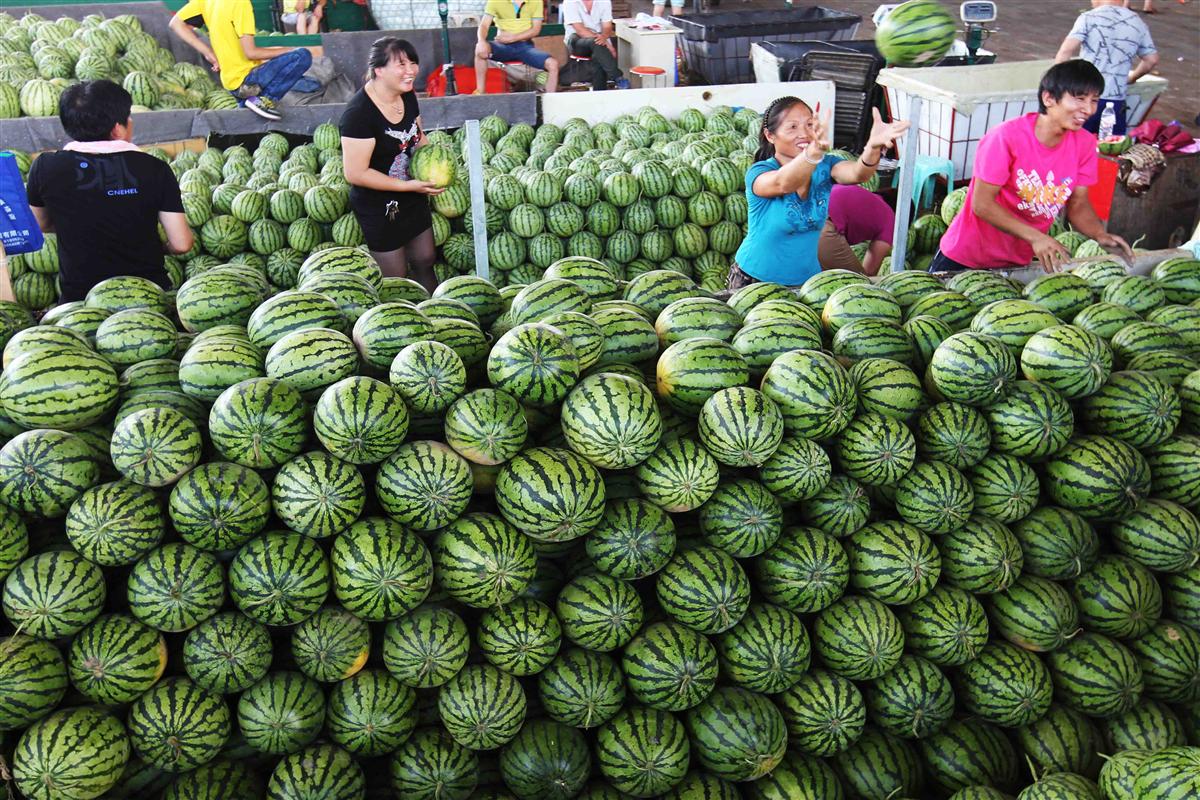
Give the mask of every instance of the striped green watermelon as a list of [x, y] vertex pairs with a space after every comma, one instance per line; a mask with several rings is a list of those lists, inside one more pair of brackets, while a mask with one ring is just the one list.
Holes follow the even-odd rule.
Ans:
[[787, 738], [784, 720], [778, 709], [765, 696], [737, 688], [719, 688], [698, 706], [687, 712], [685, 723], [699, 763], [714, 774], [733, 781], [752, 781], [770, 772], [783, 759]]
[[72, 504], [65, 521], [66, 535], [75, 550], [89, 560], [101, 566], [116, 566], [132, 563], [153, 549], [165, 535], [165, 518], [156, 495], [150, 488], [138, 486], [126, 480], [98, 485], [86, 491]]
[[720, 633], [736, 625], [748, 608], [750, 599], [750, 586], [744, 570], [728, 553], [715, 547], [703, 546], [677, 553], [657, 575], [656, 592], [660, 604], [670, 617], [702, 633]]
[[273, 672], [243, 692], [237, 702], [236, 711], [237, 725], [248, 746], [258, 753], [280, 755], [297, 752], [310, 743], [319, 735], [325, 718], [326, 700], [318, 683], [296, 672]]
[[1081, 619], [1088, 630], [1122, 638], [1134, 638], [1147, 632], [1161, 615], [1163, 599], [1161, 588], [1151, 571], [1131, 559], [1116, 555], [1101, 555], [1093, 565], [1076, 580], [1072, 588]]
[[7, 731], [24, 728], [53, 711], [63, 699], [68, 687], [68, 669], [58, 649], [50, 641], [21, 634], [0, 638], [0, 652], [4, 657], [0, 662], [0, 729]]
[[1048, 493], [1054, 502], [1089, 519], [1102, 519], [1121, 516], [1135, 508], [1150, 491], [1150, 473], [1144, 458], [1128, 444], [1116, 439], [1100, 436], [1082, 436], [1074, 439], [1045, 465], [1050, 480], [1047, 486]]
[[974, 492], [976, 513], [1003, 523], [1013, 522], [1029, 514], [1037, 503], [1040, 486], [1037, 474], [1027, 463], [1009, 455], [992, 452], [967, 471]]
[[433, 561], [440, 585], [454, 598], [468, 605], [485, 608], [504, 604], [519, 595], [532, 579], [536, 566], [536, 558], [531, 540], [501, 518], [494, 515], [478, 513], [461, 517], [439, 533], [432, 547]]
[[963, 474], [948, 464], [933, 461], [919, 463], [896, 485], [895, 502], [896, 508], [901, 518], [927, 533], [938, 534], [948, 533], [965, 523], [970, 516], [974, 505], [974, 492], [969, 481]]
[[267, 376], [288, 383], [307, 399], [314, 400], [330, 385], [355, 373], [359, 364], [359, 354], [352, 341], [340, 332], [325, 328], [312, 328], [286, 334], [269, 349], [265, 357], [265, 371]]
[[562, 430], [567, 443], [573, 450], [601, 468], [618, 469], [633, 467], [645, 460], [657, 447], [661, 436], [661, 419], [652, 394], [643, 384], [623, 376], [601, 373], [581, 380], [563, 401], [561, 413]]
[[75, 688], [94, 702], [102, 704], [128, 704], [151, 687], [161, 676], [167, 664], [166, 643], [161, 634], [127, 615], [114, 614], [100, 616], [72, 639], [68, 657], [68, 673]]
[[899, 521], [886, 521], [867, 525], [844, 540], [850, 567], [850, 585], [865, 595], [890, 605], [907, 605], [928, 593], [936, 583], [941, 570], [936, 549], [929, 537], [913, 526]]
[[1170, 747], [1147, 756], [1138, 768], [1134, 780], [1134, 796], [1148, 800], [1173, 800], [1195, 795], [1200, 789], [1200, 747]]
[[782, 525], [782, 506], [761, 483], [748, 479], [725, 482], [700, 509], [700, 533], [707, 543], [719, 548], [737, 558], [754, 557], [770, 547], [779, 537]]
[[[505, 784], [519, 800], [569, 800], [580, 792], [589, 775], [590, 760], [587, 742], [579, 731], [563, 724], [544, 720], [527, 721], [518, 736], [500, 752], [500, 774]], [[449, 782], [443, 779], [439, 783], [437, 795], [429, 795], [430, 800], [466, 800], [467, 794], [452, 794], [441, 791], [441, 786]]]
[[556, 403], [564, 398], [578, 378], [579, 372], [578, 360], [573, 346], [568, 338], [559, 330], [546, 325], [536, 324], [523, 324], [515, 327], [499, 339], [492, 348], [487, 360], [488, 379], [494, 388], [505, 390], [527, 404], [544, 406]]
[[118, 387], [117, 376], [111, 364], [102, 355], [77, 347], [32, 351], [13, 360], [4, 370], [4, 379], [0, 387], [0, 408], [6, 416], [26, 428], [55, 428], [61, 430], [76, 430], [98, 422], [110, 413], [116, 405]]
[[403, 445], [381, 464], [376, 475], [375, 492], [385, 513], [398, 522], [416, 530], [431, 530], [445, 526], [456, 519], [465, 509], [470, 499], [472, 487], [469, 463], [446, 445], [432, 441], [414, 441]]
[[843, 432], [851, 422], [856, 403], [856, 397], [853, 384], [845, 370], [831, 357], [819, 351], [799, 350], [779, 356], [765, 374], [761, 387], [763, 394], [779, 406], [787, 433], [813, 439], [824, 439]]
[[621, 669], [610, 655], [581, 648], [569, 648], [560, 653], [537, 677], [538, 692], [547, 715], [557, 721], [576, 728], [586, 729], [596, 727], [606, 722], [620, 710], [625, 697], [625, 685]]
[[1065, 399], [1053, 389], [1045, 385], [1028, 381], [1014, 381], [1004, 396], [989, 406], [985, 413], [992, 432], [991, 441], [994, 451], [1033, 461], [1041, 460], [1058, 452], [1066, 445], [1074, 430], [1074, 414]]
[[956, 32], [956, 22], [938, 3], [927, 0], [910, 0], [892, 11], [877, 28], [875, 36], [876, 45], [889, 63], [898, 66], [922, 66], [935, 62], [945, 54], [953, 43]]
[[488, 750], [497, 748], [509, 742], [519, 731], [524, 721], [527, 704], [523, 690], [517, 679], [507, 673], [488, 665], [473, 665], [465, 668], [441, 688], [438, 695], [438, 710], [443, 726], [458, 743], [473, 750]]
[[933, 405], [918, 418], [916, 435], [919, 454], [929, 460], [940, 461], [960, 470], [966, 469], [976, 464], [987, 454], [991, 440], [991, 430], [984, 415], [974, 408], [958, 403], [944, 402]]
[[169, 500], [169, 512], [173, 526], [186, 542], [201, 549], [218, 552], [235, 549], [248, 542], [265, 527], [271, 512], [269, 489], [264, 481], [252, 469], [225, 462], [208, 462], [187, 473], [172, 489]]
[[862, 693], [854, 682], [829, 671], [814, 669], [801, 676], [795, 684], [775, 696], [787, 728], [789, 745], [807, 754], [822, 757], [834, 755], [842, 751], [861, 735], [865, 725], [866, 707]]
[[[462, 355], [451, 346], [439, 341], [418, 341], [406, 346], [396, 355], [391, 364], [388, 378], [392, 387], [412, 411], [428, 413], [444, 410], [465, 391], [467, 380], [466, 368]], [[467, 324], [470, 329], [479, 330]]]
[[836, 444], [836, 453], [842, 468], [851, 478], [870, 486], [893, 486], [914, 466], [916, 458], [916, 447], [915, 440], [908, 428], [896, 419], [871, 412], [858, 415], [841, 433]]
[[675, 526], [668, 514], [654, 503], [638, 498], [608, 499], [602, 519], [587, 537], [585, 544], [587, 555], [599, 570], [614, 577], [626, 580], [640, 579], [655, 573], [669, 561], [675, 549]]
[[106, 588], [102, 573], [98, 567], [70, 550], [51, 550], [28, 558], [17, 565], [5, 580], [2, 599], [4, 615], [22, 633], [51, 640], [76, 634], [99, 615], [105, 600]]
[[810, 660], [810, 645], [807, 633], [799, 617], [779, 605], [751, 604], [746, 614], [734, 627], [718, 636], [715, 642], [722, 676], [729, 682], [747, 690], [768, 694], [776, 694], [794, 684], [808, 669]]
[[352, 800], [363, 795], [366, 783], [363, 769], [350, 753], [339, 747], [327, 744], [308, 746], [299, 752], [287, 755], [277, 763], [270, 776], [267, 787], [268, 795], [276, 797], [300, 797], [325, 794], [333, 800]]
[[1135, 560], [1147, 567], [1162, 572], [1179, 572], [1192, 567], [1200, 556], [1200, 523], [1192, 513], [1182, 506], [1166, 500], [1150, 499], [1115, 523], [1110, 530], [1111, 539], [1118, 552]]
[[758, 589], [767, 600], [799, 613], [815, 612], [828, 607], [842, 595], [849, 581], [849, 561], [844, 548], [832, 537], [813, 528], [793, 527], [785, 530], [779, 540], [763, 554], [756, 559], [755, 568]]
[[639, 629], [644, 618], [642, 601], [630, 583], [606, 575], [596, 574], [577, 577], [561, 589], [556, 608], [565, 636], [578, 645], [602, 652], [607, 652], [625, 645]]
[[1064, 704], [1084, 714], [1102, 717], [1127, 711], [1138, 703], [1144, 688], [1142, 671], [1134, 654], [1123, 645], [1098, 633], [1086, 632], [1074, 638], [1050, 654], [1048, 658], [1049, 670], [1054, 682], [1054, 695]]
[[254, 378], [233, 385], [216, 398], [209, 415], [209, 433], [217, 453], [230, 461], [246, 467], [263, 468], [275, 467], [300, 453], [308, 437], [307, 408], [298, 390], [283, 381], [271, 378]]
[[333, 682], [350, 677], [363, 668], [369, 654], [370, 632], [367, 623], [345, 610], [334, 606], [327, 606], [292, 629], [291, 636], [291, 650], [294, 661], [303, 673], [318, 681]]
[[958, 666], [976, 657], [987, 641], [989, 626], [982, 606], [977, 599], [966, 591], [950, 585], [936, 587], [923, 598], [899, 610], [907, 647], [913, 652], [941, 666]]
[[969, 718], [961, 720], [952, 720], [939, 731], [919, 741], [921, 752], [931, 782], [946, 791], [958, 791], [952, 797], [956, 800], [1000, 800], [1010, 796], [997, 789], [975, 791], [977, 787], [1001, 786], [1004, 792], [1013, 791], [1021, 784], [1021, 771], [1024, 767], [1013, 745], [1001, 729], [978, 718]]
[[229, 567], [230, 590], [236, 606], [249, 617], [268, 625], [294, 625], [306, 619], [319, 609], [328, 591], [329, 569], [327, 557], [313, 540], [300, 534], [288, 532], [271, 532], [250, 540], [239, 549]]
[[1110, 374], [1105, 384], [1084, 400], [1081, 406], [1082, 417], [1091, 432], [1119, 439], [1138, 448], [1150, 447], [1165, 441], [1174, 433], [1182, 415], [1180, 400], [1175, 390], [1163, 379], [1149, 372], [1131, 371], [1120, 371]]
[[466, 663], [470, 641], [467, 627], [461, 618], [451, 610], [425, 605], [389, 623], [385, 630], [382, 646], [382, 660], [388, 671], [405, 685], [417, 688], [440, 686], [454, 676]]
[[1096, 776], [1100, 771], [1102, 760], [1099, 754], [1105, 747], [1099, 728], [1087, 717], [1063, 705], [1053, 703], [1046, 714], [1040, 720], [1017, 730], [1017, 739], [1036, 767], [1046, 771], [1076, 772], [1088, 776]]
[[640, 797], [655, 796], [669, 789], [682, 779], [689, 763], [690, 749], [684, 724], [667, 711], [652, 709], [630, 708], [618, 715], [601, 727], [597, 733], [597, 758], [600, 771], [616, 789]]
[[520, 405], [513, 397], [505, 392], [491, 389], [477, 389], [459, 398], [447, 410], [445, 416], [445, 434], [447, 442], [460, 455], [476, 464], [495, 465], [503, 463], [517, 454], [528, 437], [528, 423]]
[[333, 688], [328, 695], [326, 724], [330, 738], [355, 756], [368, 757], [384, 755], [396, 749], [410, 737], [417, 724], [416, 693], [382, 670], [367, 669], [339, 682]]
[[353, 326], [352, 338], [366, 364], [381, 370], [388, 369], [399, 352], [412, 343], [431, 338], [433, 334], [433, 325], [423, 312], [405, 303], [393, 302], [376, 305], [361, 315]]
[[276, 473], [271, 490], [272, 506], [278, 519], [290, 529], [314, 538], [325, 538], [341, 532], [359, 517], [366, 504], [366, 488], [364, 479], [356, 467], [320, 451], [303, 454], [284, 464]]
[[604, 492], [598, 469], [570, 451], [549, 447], [526, 450], [504, 465], [496, 481], [496, 502], [501, 513], [508, 521], [538, 541], [564, 541], [580, 537], [596, 526], [603, 512]]
[[231, 721], [228, 706], [220, 696], [205, 691], [186, 678], [171, 678], [152, 688], [133, 702], [129, 709], [127, 721], [130, 742], [135, 752], [148, 763], [169, 772], [183, 772], [208, 762], [220, 753], [231, 733]]
[[1080, 632], [1078, 611], [1068, 590], [1054, 581], [1030, 575], [1023, 575], [1002, 592], [996, 593], [989, 598], [990, 618], [996, 632], [1019, 647], [1037, 652], [1051, 651], [1062, 645]]
[[185, 543], [169, 543], [153, 550], [134, 565], [127, 580], [127, 593], [131, 613], [145, 624], [164, 632], [179, 632], [187, 630], [215, 614], [225, 600], [224, 570], [214, 556]]
[[1159, 701], [1188, 704], [1200, 700], [1200, 633], [1186, 625], [1166, 620], [1159, 620], [1148, 632], [1129, 643], [1129, 647], [1136, 657], [1142, 673], [1146, 695]]
[[131, 754], [131, 747], [123, 725], [114, 715], [95, 706], [82, 706], [58, 711], [34, 723], [22, 733], [16, 743], [12, 765], [12, 778], [18, 791], [31, 800], [54, 800], [60, 797], [97, 798], [115, 785]]
[[391, 520], [380, 518], [365, 518], [353, 524], [335, 539], [330, 558], [334, 592], [340, 602], [354, 614], [371, 622], [396, 618], [418, 606], [429, 593], [433, 577], [433, 563], [427, 548], [419, 538]]
[[834, 762], [844, 785], [849, 786], [855, 797], [880, 797], [921, 796], [920, 788], [922, 782], [920, 757], [915, 747], [908, 742], [876, 729], [869, 728], [848, 749], [842, 752]]
[[890, 672], [870, 683], [866, 690], [865, 703], [872, 722], [886, 732], [902, 738], [925, 738], [939, 729], [949, 721], [954, 709], [954, 694], [949, 680], [935, 664], [918, 656], [904, 655]]
[[542, 671], [554, 658], [559, 648], [561, 639], [561, 626], [551, 609], [540, 601], [528, 598], [520, 598], [499, 608], [488, 609], [480, 618], [478, 636], [479, 646], [488, 662], [515, 676], [533, 675]]
[[1026, 517], [1013, 524], [1012, 529], [1020, 544], [1024, 557], [1024, 572], [1053, 580], [1067, 580], [1075, 578], [1094, 564], [1100, 545], [1096, 532], [1084, 519], [1073, 512], [1054, 506], [1047, 505], [1035, 509]]
[[819, 613], [813, 625], [813, 650], [828, 669], [842, 676], [855, 680], [870, 680], [881, 676], [894, 667], [901, 655], [905, 636], [897, 618], [883, 603], [867, 597], [847, 595]]
[[967, 710], [985, 720], [1004, 727], [1015, 727], [1033, 722], [1046, 713], [1052, 698], [1051, 674], [1037, 656], [1009, 643], [994, 641], [985, 646], [976, 658], [962, 666], [958, 673], [956, 687], [958, 696]]
[[1009, 387], [1016, 377], [1016, 363], [1011, 352], [1002, 341], [991, 336], [970, 332], [961, 332], [953, 335], [942, 342], [935, 351], [929, 365], [929, 374], [938, 391], [948, 400], [974, 405], [987, 405], [999, 398]]
[[186, 673], [196, 685], [208, 691], [220, 694], [232, 694], [245, 690], [265, 676], [270, 668], [272, 653], [272, 643], [267, 627], [237, 612], [222, 612], [202, 622], [189, 631], [183, 645], [182, 662]]
[[692, 510], [703, 505], [717, 488], [719, 468], [718, 463], [703, 446], [691, 439], [680, 438], [662, 442], [656, 450], [636, 468], [635, 475], [639, 491], [645, 497], [669, 512], [680, 512]]
[[313, 429], [321, 444], [333, 455], [352, 464], [372, 464], [382, 461], [399, 447], [407, 433], [410, 415], [407, 407], [398, 394], [387, 384], [371, 378], [355, 376], [343, 379], [327, 388], [321, 395], [313, 410]]

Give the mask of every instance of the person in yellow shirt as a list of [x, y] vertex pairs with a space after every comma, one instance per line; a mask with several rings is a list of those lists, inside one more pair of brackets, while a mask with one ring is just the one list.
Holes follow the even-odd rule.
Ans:
[[[302, 77], [312, 64], [312, 54], [304, 48], [258, 47], [254, 37], [256, 28], [250, 0], [189, 0], [173, 17], [169, 25], [170, 30], [201, 54], [220, 75], [223, 86], [237, 97], [242, 105], [260, 116], [272, 120], [281, 119], [277, 102], [294, 87], [304, 91], [313, 91]], [[209, 42], [205, 42], [192, 28], [202, 25], [207, 28]]]
[[[518, 61], [547, 73], [545, 92], [557, 92], [560, 64], [551, 55], [534, 47], [532, 40], [539, 35], [543, 24], [544, 7], [543, 0], [488, 0], [478, 30], [478, 39], [475, 52], [476, 94], [482, 94], [484, 90], [488, 61]], [[493, 41], [488, 43], [487, 36], [494, 21], [498, 31]]]

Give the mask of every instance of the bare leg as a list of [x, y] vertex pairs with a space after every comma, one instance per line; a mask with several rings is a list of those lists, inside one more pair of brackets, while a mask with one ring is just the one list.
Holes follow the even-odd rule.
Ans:
[[369, 251], [380, 267], [383, 276], [392, 277], [407, 278], [409, 270], [404, 247], [390, 251]]
[[490, 46], [485, 43], [477, 43], [476, 48], [474, 61], [476, 80], [476, 87], [473, 94], [485, 94], [486, 76], [490, 54]]
[[407, 264], [411, 272], [411, 277], [431, 292], [437, 287], [437, 281], [433, 266], [437, 258], [432, 229], [430, 228], [420, 234], [407, 244], [403, 250]]
[[547, 76], [545, 91], [551, 93], [558, 91], [560, 63], [554, 58], [550, 58], [545, 61], [544, 65]]

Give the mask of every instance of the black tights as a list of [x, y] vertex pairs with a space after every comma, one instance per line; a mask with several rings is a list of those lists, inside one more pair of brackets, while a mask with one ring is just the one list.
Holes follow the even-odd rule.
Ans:
[[436, 260], [436, 249], [431, 227], [422, 232], [403, 247], [390, 251], [370, 251], [380, 267], [384, 277], [411, 277], [431, 292], [436, 288], [437, 282], [433, 267]]

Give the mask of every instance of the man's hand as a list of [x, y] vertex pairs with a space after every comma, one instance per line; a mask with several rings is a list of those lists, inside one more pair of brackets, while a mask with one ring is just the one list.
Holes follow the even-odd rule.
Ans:
[[1096, 238], [1096, 241], [1107, 251], [1124, 259], [1127, 263], [1132, 264], [1133, 255], [1133, 251], [1130, 245], [1121, 237], [1114, 234], [1106, 233]]
[[491, 57], [491, 47], [489, 42], [485, 41], [480, 41], [476, 43], [475, 54], [477, 58], [488, 59]]
[[1072, 255], [1062, 244], [1052, 237], [1046, 234], [1039, 234], [1038, 238], [1034, 239], [1031, 243], [1036, 256], [1046, 272], [1058, 272], [1065, 263], [1071, 259]]
[[510, 43], [510, 34], [505, 31], [498, 31], [496, 36], [494, 38], [494, 42], [505, 43]]

